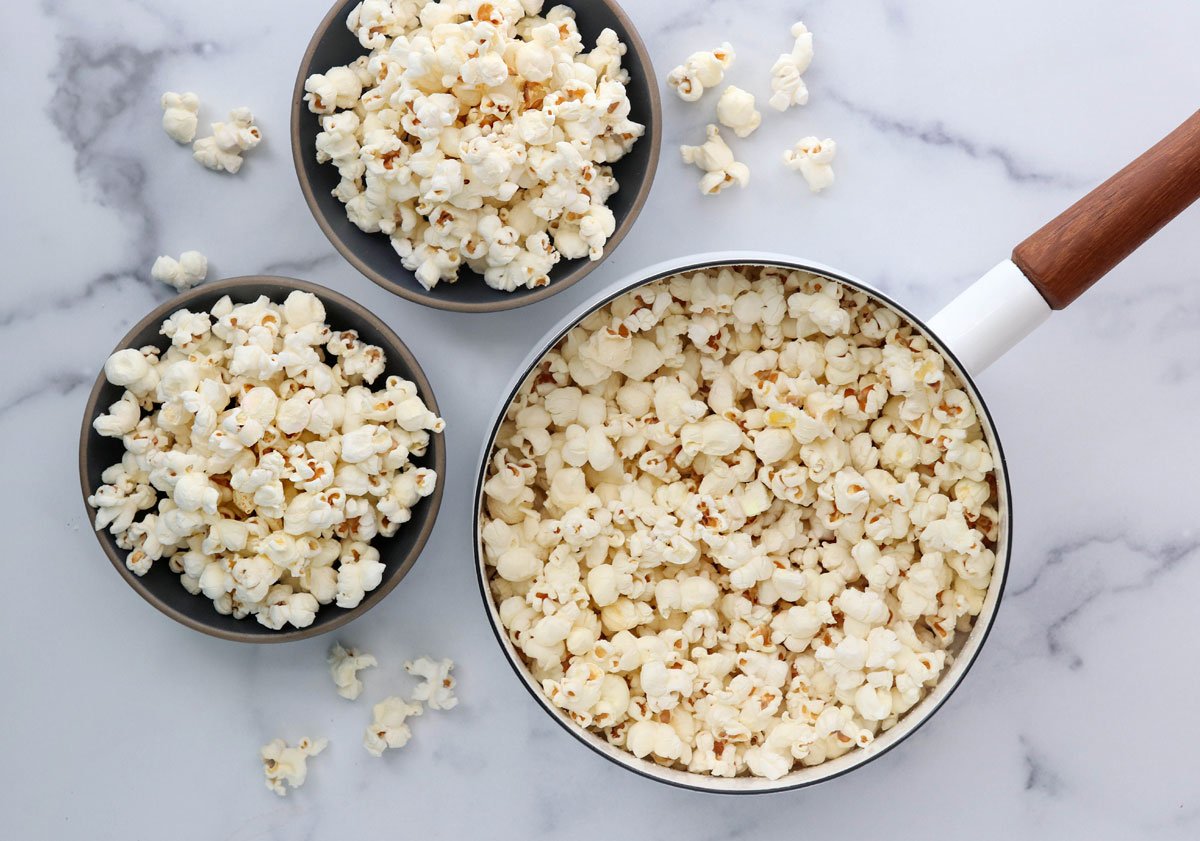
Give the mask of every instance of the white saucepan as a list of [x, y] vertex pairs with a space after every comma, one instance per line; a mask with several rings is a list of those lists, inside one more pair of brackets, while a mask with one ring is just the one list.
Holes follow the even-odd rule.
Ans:
[[[480, 458], [475, 499], [475, 549], [478, 578], [487, 614], [504, 654], [534, 699], [569, 732], [605, 758], [646, 777], [695, 790], [734, 793], [766, 792], [801, 787], [837, 777], [885, 753], [919, 728], [948, 698], [973, 663], [990, 631], [1006, 580], [1012, 529], [1010, 492], [1003, 451], [989, 411], [972, 379], [1049, 317], [1052, 311], [1066, 306], [1200, 196], [1200, 114], [1196, 113], [1166, 138], [1015, 248], [1011, 258], [999, 264], [927, 322], [861, 280], [813, 262], [771, 254], [738, 252], [701, 255], [669, 261], [643, 270], [581, 305], [547, 333], [516, 372], [499, 405]], [[635, 757], [575, 723], [548, 699], [505, 632], [489, 588], [480, 535], [484, 487], [495, 438], [510, 403], [545, 354], [588, 315], [631, 290], [678, 273], [729, 266], [777, 266], [821, 275], [862, 291], [903, 316], [941, 350], [975, 403], [983, 432], [995, 458], [999, 520], [995, 567], [984, 605], [970, 633], [956, 641], [953, 661], [934, 688], [892, 728], [878, 735], [871, 744], [816, 766], [799, 768], [777, 781], [749, 776], [719, 778], [664, 767]]]

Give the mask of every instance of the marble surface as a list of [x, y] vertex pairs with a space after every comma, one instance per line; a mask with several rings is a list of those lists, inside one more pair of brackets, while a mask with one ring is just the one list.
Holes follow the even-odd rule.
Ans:
[[[1200, 588], [1194, 420], [1200, 405], [1200, 206], [1186, 213], [1067, 312], [1058, 315], [980, 378], [1010, 457], [1017, 528], [1009, 588], [991, 639], [970, 676], [940, 714], [905, 746], [854, 774], [806, 791], [750, 799], [706, 796], [648, 783], [591, 755], [536, 708], [504, 663], [483, 616], [472, 570], [468, 505], [477, 446], [499, 390], [534, 335], [585, 297], [651, 261], [714, 248], [762, 248], [808, 256], [869, 280], [929, 315], [1038, 226], [1196, 109], [1198, 4], [1184, 0], [1142, 4], [1016, 0], [1004, 4], [626, 0], [662, 74], [689, 52], [728, 39], [743, 54], [728, 79], [765, 97], [767, 69], [798, 12], [817, 34], [811, 105], [777, 116], [737, 148], [754, 172], [748, 190], [703, 200], [674, 148], [698, 139], [714, 105], [665, 100], [664, 161], [643, 218], [617, 252], [581, 285], [532, 308], [478, 318], [431, 311], [386, 294], [353, 271], [324, 240], [299, 195], [286, 142], [294, 68], [327, 0], [179, 2], [44, 0], [0, 8], [8, 43], [0, 58], [15, 101], [3, 139], [5, 298], [0, 304], [0, 432], [6, 440], [3, 571], [15, 588], [0, 614], [6, 674], [0, 709], [0, 836], [12, 839], [267, 839], [336, 837], [507, 838], [769, 837], [1194, 838], [1200, 834], [1193, 598]], [[396, 328], [424, 364], [450, 422], [447, 494], [434, 535], [413, 573], [386, 601], [339, 636], [380, 656], [358, 705], [335, 696], [322, 660], [330, 639], [256, 648], [205, 638], [156, 614], [116, 576], [94, 541], [76, 489], [76, 440], [86, 389], [115, 340], [169, 291], [147, 279], [153, 256], [192, 248], [208, 253], [215, 277], [262, 272], [309, 278], [362, 300]], [[212, 115], [243, 103], [253, 108], [267, 138], [236, 179], [204, 172], [157, 128], [162, 90], [197, 90]], [[358, 745], [373, 700], [410, 686], [400, 663], [423, 652], [458, 660], [462, 706], [418, 720], [410, 747], [378, 761]], [[328, 735], [305, 788], [282, 800], [263, 787], [256, 749], [269, 738]], [[782, 148], [809, 132], [838, 139], [837, 186], [816, 198], [777, 161]]]

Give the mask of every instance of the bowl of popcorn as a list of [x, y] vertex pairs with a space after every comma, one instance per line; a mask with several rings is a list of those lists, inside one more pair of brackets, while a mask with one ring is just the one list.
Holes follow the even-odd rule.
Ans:
[[536, 0], [346, 1], [336, 3], [318, 28], [302, 60], [293, 95], [291, 129], [294, 162], [303, 193], [318, 224], [337, 250], [369, 279], [399, 296], [438, 308], [475, 312], [509, 309], [541, 300], [581, 280], [618, 246], [645, 204], [660, 148], [659, 94], [647, 49], [624, 11], [612, 0], [553, 5]]
[[214, 636], [245, 642], [276, 642], [308, 637], [338, 628], [378, 603], [411, 569], [431, 532], [440, 502], [446, 461], [442, 422], [430, 384], [406, 346], [378, 317], [346, 297], [321, 286], [287, 278], [255, 276], [213, 282], [176, 296], [135, 324], [106, 361], [88, 398], [81, 431], [80, 479], [90, 523], [113, 566], [144, 599], [178, 622]]

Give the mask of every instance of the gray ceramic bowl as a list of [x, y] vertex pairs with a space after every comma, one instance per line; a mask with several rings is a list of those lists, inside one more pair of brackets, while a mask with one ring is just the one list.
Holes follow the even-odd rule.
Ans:
[[[191, 628], [213, 636], [241, 642], [270, 643], [307, 638], [336, 629], [378, 604], [411, 569], [431, 533], [441, 500], [446, 469], [446, 449], [443, 435], [433, 435], [426, 455], [414, 462], [436, 470], [439, 479], [435, 493], [417, 503], [412, 518], [391, 538], [377, 538], [373, 543], [386, 567], [382, 583], [353, 610], [331, 605], [321, 606], [312, 625], [302, 629], [269, 630], [251, 617], [239, 620], [217, 613], [209, 599], [188, 593], [164, 560], [156, 562], [146, 575], [138, 577], [125, 564], [127, 552], [119, 548], [109, 531], [96, 532], [97, 540], [117, 571], [146, 601], [171, 618]], [[162, 304], [135, 325], [113, 350], [150, 345], [166, 348], [168, 341], [158, 333], [161, 323], [177, 309], [208, 310], [224, 295], [229, 295], [235, 303], [251, 302], [263, 294], [280, 303], [289, 292], [297, 289], [315, 294], [325, 305], [328, 323], [335, 329], [356, 329], [364, 341], [383, 348], [387, 358], [386, 376], [396, 374], [413, 382], [431, 411], [439, 413], [431, 386], [414, 357], [400, 339], [376, 315], [344, 296], [319, 285], [282, 277], [249, 276], [208, 283], [181, 294]], [[124, 450], [121, 440], [100, 436], [92, 429], [92, 421], [120, 396], [123, 390], [108, 383], [101, 371], [88, 397], [81, 428], [79, 462], [80, 480], [89, 524], [93, 523], [95, 511], [85, 501], [101, 483], [100, 475], [105, 468], [119, 461]]]
[[[348, 63], [367, 52], [345, 25], [346, 16], [359, 0], [338, 0], [319, 26], [302, 58], [294, 87], [291, 118], [291, 139], [294, 163], [303, 194], [317, 222], [332, 244], [355, 268], [378, 285], [409, 300], [442, 309], [465, 312], [501, 311], [540, 301], [578, 282], [601, 263], [586, 258], [560, 261], [550, 274], [551, 283], [543, 288], [501, 292], [488, 287], [479, 276], [464, 267], [456, 284], [443, 283], [427, 291], [401, 263], [385, 234], [366, 234], [347, 219], [343, 204], [330, 194], [340, 180], [335, 166], [316, 162], [316, 138], [321, 126], [304, 101], [304, 83], [309, 75]], [[628, 89], [633, 119], [647, 126], [646, 132], [629, 154], [611, 166], [621, 189], [607, 203], [616, 216], [616, 229], [605, 248], [603, 258], [607, 258], [628, 232], [646, 201], [657, 165], [661, 142], [661, 107], [656, 78], [647, 48], [625, 12], [614, 0], [569, 0], [585, 44], [590, 46], [605, 27], [613, 29], [629, 49], [623, 60], [631, 79]]]

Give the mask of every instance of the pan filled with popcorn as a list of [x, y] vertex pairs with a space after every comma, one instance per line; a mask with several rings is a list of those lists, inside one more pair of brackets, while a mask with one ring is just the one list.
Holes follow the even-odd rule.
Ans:
[[476, 489], [475, 551], [481, 594], [497, 639], [520, 681], [544, 710], [589, 748], [629, 770], [663, 782], [705, 791], [754, 793], [800, 787], [847, 773], [891, 749], [932, 716], [965, 676], [991, 629], [1008, 571], [1012, 524], [1009, 480], [997, 430], [972, 377], [1072, 300], [1200, 196], [1200, 116], [1199, 111], [1165, 139], [1019, 245], [1012, 254], [927, 322], [856, 278], [804, 260], [757, 253], [711, 254], [677, 260], [644, 270], [581, 306], [548, 333], [513, 377], [483, 448]]
[[333, 630], [378, 603], [410, 570], [430, 534], [440, 502], [446, 461], [442, 420], [429, 382], [404, 344], [376, 315], [332, 290], [286, 277], [246, 277], [214, 282], [186, 291], [159, 307], [131, 329], [106, 361], [89, 396], [81, 433], [79, 474], [88, 513], [103, 549], [122, 576], [145, 599], [171, 618], [211, 635], [244, 642], [283, 642]]
[[293, 96], [291, 123], [293, 157], [302, 190], [317, 222], [333, 245], [365, 276], [393, 293], [430, 306], [469, 312], [498, 311], [542, 300], [582, 279], [616, 248], [639, 214], [653, 181], [660, 145], [659, 95], [649, 54], [628, 16], [614, 0], [556, 4], [533, 0], [451, 0], [404, 3], [382, 0], [338, 0], [317, 30], [301, 62]]

